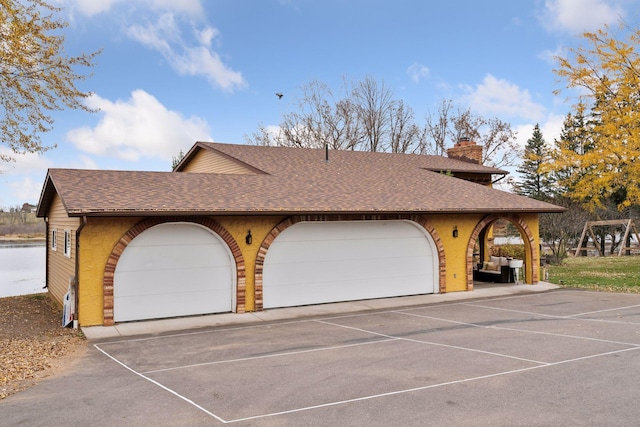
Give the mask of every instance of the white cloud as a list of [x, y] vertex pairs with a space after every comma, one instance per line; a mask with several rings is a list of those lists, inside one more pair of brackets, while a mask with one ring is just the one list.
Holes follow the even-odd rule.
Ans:
[[1, 175], [22, 175], [35, 172], [40, 172], [49, 168], [49, 167], [53, 167], [52, 162], [41, 154], [28, 153], [17, 155], [11, 151], [7, 146], [0, 146], [0, 154], [8, 155], [14, 158], [15, 162], [0, 163], [0, 167]]
[[38, 202], [42, 188], [42, 181], [35, 181], [32, 177], [28, 176], [21, 180], [11, 182], [8, 184], [12, 191], [12, 195], [13, 199], [18, 200], [22, 200], [26, 202], [33, 203]]
[[612, 24], [616, 22], [625, 15], [619, 1], [603, 0], [546, 0], [542, 11], [539, 18], [542, 25], [549, 30], [556, 30], [567, 31], [573, 33], [581, 33], [585, 31], [592, 31], [602, 27], [606, 24]]
[[417, 84], [423, 79], [428, 77], [430, 72], [429, 68], [419, 63], [415, 63], [407, 68], [407, 73], [411, 78], [413, 82]]
[[246, 87], [247, 85], [242, 73], [231, 69], [223, 60], [218, 52], [212, 48], [213, 42], [219, 38], [219, 30], [207, 24], [201, 0], [62, 0], [72, 5], [72, 10], [89, 17], [110, 13], [126, 31], [127, 35], [144, 46], [160, 53], [172, 69], [182, 75], [205, 77], [212, 86], [229, 92]]
[[[564, 122], [565, 117], [557, 114], [550, 114], [542, 121], [537, 123], [539, 126], [542, 133], [543, 137], [549, 148], [553, 148], [555, 140], [560, 138], [560, 136]], [[527, 142], [527, 140], [531, 138], [533, 134], [533, 130], [536, 123], [528, 123], [524, 124], [519, 124], [513, 127], [513, 128], [517, 133], [516, 141], [520, 147], [524, 148]]]
[[80, 14], [87, 16], [93, 16], [102, 13], [106, 12], [110, 9], [116, 4], [123, 1], [121, 0], [104, 0], [100, 1], [90, 0], [76, 0], [70, 2]]
[[202, 13], [203, 8], [200, 0], [106, 0], [70, 0], [69, 2], [82, 14], [86, 16], [92, 16], [108, 12], [117, 4], [124, 4], [130, 7], [135, 6], [143, 7], [155, 11], [168, 11], [188, 14], [192, 16], [197, 16]]
[[555, 139], [559, 139], [562, 129], [564, 125], [565, 116], [562, 115], [552, 114], [547, 117], [544, 123], [540, 123], [540, 127], [546, 142], [551, 145], [553, 144]]
[[66, 167], [77, 169], [86, 169], [93, 170], [100, 169], [96, 161], [90, 157], [85, 155], [80, 154], [74, 159]]
[[130, 37], [149, 48], [159, 51], [165, 57], [171, 55], [171, 43], [179, 42], [180, 38], [180, 30], [177, 26], [173, 14], [164, 14], [158, 18], [157, 24], [154, 25], [150, 24], [147, 27], [134, 25], [130, 27], [127, 32]]
[[204, 76], [213, 86], [218, 87], [226, 91], [232, 91], [237, 88], [246, 88], [246, 83], [241, 73], [233, 70], [223, 63], [218, 53], [210, 49], [211, 41], [219, 34], [215, 28], [208, 27], [196, 32], [199, 45], [189, 45], [182, 36], [180, 29], [172, 14], [166, 13], [159, 17], [156, 24], [140, 25], [134, 25], [129, 28], [128, 34], [131, 38], [152, 49], [158, 51], [175, 71], [182, 75], [199, 76]]
[[100, 109], [101, 121], [94, 127], [82, 127], [67, 132], [67, 139], [82, 151], [101, 156], [108, 156], [135, 162], [141, 158], [154, 158], [169, 160], [180, 150], [191, 146], [196, 140], [210, 140], [208, 123], [199, 117], [184, 118], [179, 112], [169, 110], [154, 97], [143, 90], [135, 90], [128, 101], [120, 100], [113, 102], [95, 95], [88, 99], [87, 106]]
[[549, 64], [553, 66], [557, 66], [557, 57], [565, 57], [567, 53], [567, 49], [562, 46], [557, 46], [555, 50], [547, 49], [538, 54], [538, 58]]
[[218, 37], [219, 31], [215, 28], [211, 27], [208, 27], [196, 32], [198, 40], [203, 46], [210, 47], [214, 39]]
[[477, 112], [484, 115], [489, 114], [522, 118], [526, 120], [536, 121], [543, 120], [545, 113], [545, 107], [534, 102], [528, 90], [519, 88], [517, 85], [502, 79], [498, 79], [491, 75], [487, 75], [483, 80], [483, 82], [475, 87], [467, 86], [463, 87], [467, 93], [465, 99], [472, 111]]

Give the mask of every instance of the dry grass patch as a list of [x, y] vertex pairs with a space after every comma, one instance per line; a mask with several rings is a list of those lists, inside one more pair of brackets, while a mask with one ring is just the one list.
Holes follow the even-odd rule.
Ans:
[[0, 298], [0, 377], [0, 399], [4, 398], [37, 383], [37, 382], [62, 368], [70, 358], [82, 354], [86, 347], [86, 339], [76, 330], [61, 327], [61, 310], [49, 298], [46, 294], [37, 294], [14, 297]]

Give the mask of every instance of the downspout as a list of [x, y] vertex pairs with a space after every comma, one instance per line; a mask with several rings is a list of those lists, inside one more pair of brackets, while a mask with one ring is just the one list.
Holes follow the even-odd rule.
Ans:
[[44, 219], [45, 223], [45, 246], [46, 244], [45, 253], [45, 284], [43, 288], [48, 290], [49, 266], [49, 250], [51, 246], [50, 236], [49, 221], [49, 217], [45, 215]]
[[79, 253], [80, 245], [80, 235], [82, 230], [87, 223], [87, 219], [86, 215], [82, 215], [82, 220], [80, 225], [76, 231], [76, 245], [75, 252], [76, 256], [75, 263], [75, 269], [74, 292], [74, 313], [73, 328], [78, 330], [79, 322], [78, 316], [79, 298], [79, 270], [80, 262], [79, 264], [80, 252]]
[[505, 178], [506, 174], [503, 175], [495, 180], [494, 179], [491, 183], [492, 186], [500, 181]]

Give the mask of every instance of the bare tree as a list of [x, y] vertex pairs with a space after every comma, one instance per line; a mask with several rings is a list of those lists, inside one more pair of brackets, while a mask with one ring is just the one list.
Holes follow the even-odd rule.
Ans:
[[520, 153], [515, 141], [515, 134], [509, 124], [496, 119], [488, 119], [472, 113], [469, 109], [453, 111], [453, 102], [445, 100], [441, 104], [436, 115], [428, 115], [425, 126], [418, 125], [415, 120], [413, 110], [401, 100], [395, 99], [391, 89], [371, 77], [367, 77], [354, 85], [344, 80], [341, 97], [336, 97], [333, 92], [324, 82], [313, 81], [302, 88], [303, 94], [296, 104], [295, 111], [284, 115], [279, 126], [269, 127], [260, 125], [257, 131], [244, 137], [248, 143], [258, 145], [271, 145], [316, 148], [327, 146], [332, 149], [394, 152], [445, 155], [447, 149], [462, 137], [468, 137], [483, 146], [483, 163], [498, 167], [513, 165]]
[[513, 166], [521, 156], [521, 151], [516, 142], [516, 132], [512, 130], [510, 124], [495, 118], [489, 119], [473, 113], [469, 108], [465, 109], [458, 108], [453, 112], [453, 103], [449, 100], [443, 100], [439, 106], [437, 114], [427, 116], [425, 130], [431, 144], [426, 146], [433, 154], [442, 155], [446, 154], [446, 149], [454, 144], [462, 138], [468, 138], [483, 147], [483, 154], [482, 163], [496, 167]]
[[560, 196], [549, 200], [550, 202], [567, 208], [567, 211], [561, 214], [553, 213], [540, 214], [540, 237], [545, 246], [551, 251], [551, 262], [555, 264], [561, 264], [567, 256], [567, 252], [569, 248], [577, 244], [583, 228], [584, 223], [588, 219], [589, 215], [579, 204], [564, 197]]
[[424, 147], [423, 154], [445, 155], [448, 142], [452, 136], [451, 133], [451, 118], [452, 100], [442, 100], [440, 105], [439, 105], [437, 114], [429, 114], [426, 118], [425, 132], [428, 139], [433, 144], [425, 144]]
[[421, 147], [423, 147], [426, 135], [414, 122], [413, 112], [409, 107], [405, 107], [404, 102], [402, 100], [395, 102], [389, 113], [389, 151], [395, 153], [413, 153], [420, 152]]
[[359, 120], [362, 125], [362, 129], [364, 140], [366, 146], [365, 150], [373, 152], [382, 151], [389, 127], [390, 116], [389, 113], [393, 108], [393, 96], [392, 91], [385, 86], [384, 83], [379, 84], [372, 77], [368, 76], [365, 79], [357, 84], [352, 93], [352, 98], [355, 105]]
[[285, 115], [277, 130], [260, 125], [258, 130], [245, 138], [248, 143], [259, 145], [271, 145], [320, 148], [326, 145], [331, 149], [377, 151], [414, 152], [418, 149], [422, 135], [420, 128], [416, 125], [412, 109], [399, 100], [394, 100], [392, 90], [370, 77], [352, 86], [345, 80], [342, 90], [342, 97], [337, 98], [327, 84], [317, 81], [313, 81], [302, 88], [304, 95], [297, 101], [295, 111]]

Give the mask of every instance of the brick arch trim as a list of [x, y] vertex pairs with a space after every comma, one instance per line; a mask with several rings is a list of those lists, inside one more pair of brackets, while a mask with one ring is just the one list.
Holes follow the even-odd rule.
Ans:
[[472, 233], [467, 250], [467, 286], [468, 290], [473, 290], [473, 268], [472, 263], [474, 248], [480, 234], [488, 225], [499, 219], [506, 219], [513, 223], [518, 229], [523, 236], [523, 240], [525, 245], [525, 267], [526, 271], [525, 276], [530, 275], [532, 283], [537, 283], [539, 280], [539, 252], [533, 233], [526, 222], [520, 216], [513, 214], [507, 214], [503, 215], [497, 214], [490, 214], [483, 218], [476, 226]]
[[154, 226], [166, 223], [189, 223], [202, 225], [220, 237], [228, 246], [235, 261], [236, 269], [236, 312], [241, 313], [245, 312], [246, 277], [245, 272], [245, 262], [238, 244], [231, 234], [217, 222], [210, 218], [204, 217], [177, 217], [156, 217], [144, 219], [136, 224], [125, 233], [114, 247], [107, 261], [103, 278], [103, 326], [110, 326], [114, 325], [114, 305], [113, 290], [115, 270], [120, 257], [132, 240], [146, 230]]
[[392, 220], [409, 220], [423, 227], [426, 232], [430, 235], [435, 244], [438, 256], [438, 288], [440, 293], [446, 293], [446, 263], [444, 247], [441, 239], [434, 226], [428, 221], [426, 217], [419, 215], [340, 215], [336, 216], [322, 215], [309, 215], [305, 216], [293, 216], [285, 219], [275, 226], [268, 234], [262, 242], [257, 255], [255, 269], [255, 311], [263, 311], [263, 277], [264, 261], [269, 248], [279, 234], [291, 226], [299, 222], [321, 221], [325, 222], [334, 221], [369, 221]]

